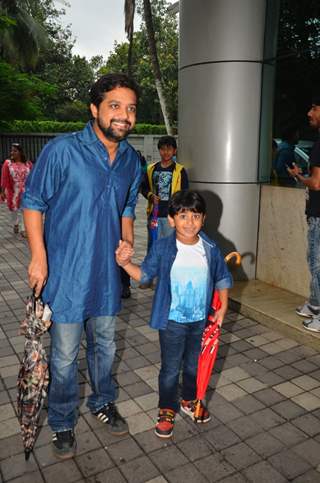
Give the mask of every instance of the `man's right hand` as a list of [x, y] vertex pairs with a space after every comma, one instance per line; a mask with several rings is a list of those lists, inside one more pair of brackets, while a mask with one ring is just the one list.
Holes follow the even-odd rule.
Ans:
[[31, 259], [28, 269], [29, 282], [29, 286], [33, 289], [36, 297], [40, 295], [41, 291], [47, 280], [48, 272], [46, 255], [43, 256], [36, 259]]

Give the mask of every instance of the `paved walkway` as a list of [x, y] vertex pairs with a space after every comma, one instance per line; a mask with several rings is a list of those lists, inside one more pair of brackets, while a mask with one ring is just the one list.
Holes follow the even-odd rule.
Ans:
[[[213, 416], [212, 421], [203, 426], [197, 426], [187, 417], [178, 417], [173, 439], [167, 442], [159, 439], [152, 433], [157, 412], [157, 378], [159, 367], [159, 348], [156, 332], [147, 327], [153, 291], [133, 289], [131, 298], [125, 302], [117, 324], [117, 357], [114, 370], [119, 386], [119, 410], [128, 419], [131, 436], [117, 438], [108, 434], [107, 429], [87, 412], [84, 399], [90, 392], [83, 345], [79, 359], [79, 376], [81, 387], [80, 417], [76, 431], [78, 446], [77, 457], [61, 463], [53, 457], [50, 446], [51, 436], [44, 409], [42, 426], [33, 456], [25, 463], [15, 408], [16, 378], [23, 348], [23, 338], [18, 335], [18, 325], [24, 314], [23, 302], [29, 291], [26, 281], [26, 268], [28, 261], [28, 250], [25, 242], [12, 234], [8, 215], [4, 205], [0, 206], [0, 482], [52, 482], [165, 483], [240, 482], [269, 483], [292, 481], [297, 483], [320, 482], [320, 356], [316, 351], [239, 314], [229, 312], [223, 331], [215, 373], [211, 380], [208, 396], [208, 406]], [[140, 202], [138, 207], [136, 245], [137, 257], [142, 258], [145, 248], [144, 203]]]

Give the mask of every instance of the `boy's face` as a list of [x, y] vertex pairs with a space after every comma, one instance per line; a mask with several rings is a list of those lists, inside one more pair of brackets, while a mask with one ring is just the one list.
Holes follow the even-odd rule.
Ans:
[[176, 152], [176, 150], [174, 147], [167, 145], [163, 145], [165, 146], [160, 147], [159, 151], [161, 159], [161, 161], [167, 163], [171, 161], [173, 156], [175, 156]]
[[205, 215], [201, 213], [195, 213], [189, 210], [187, 211], [181, 211], [174, 216], [175, 217], [168, 216], [168, 219], [170, 226], [176, 229], [176, 236], [179, 241], [185, 244], [195, 244], [198, 240], [198, 235], [204, 223]]

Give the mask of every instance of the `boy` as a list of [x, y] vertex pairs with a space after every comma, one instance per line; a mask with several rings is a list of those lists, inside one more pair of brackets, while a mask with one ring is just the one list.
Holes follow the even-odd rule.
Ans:
[[[173, 231], [167, 220], [168, 212], [168, 203], [171, 195], [178, 191], [188, 189], [188, 177], [185, 168], [180, 164], [172, 160], [176, 156], [177, 146], [174, 136], [163, 136], [158, 140], [158, 145], [161, 161], [148, 166], [146, 175], [142, 184], [141, 191], [143, 195], [148, 201], [147, 211], [148, 223], [148, 232], [150, 229], [150, 221], [154, 205], [158, 203], [158, 222], [157, 239], [167, 236]], [[150, 249], [151, 241], [149, 232], [148, 246], [148, 250]]]
[[[157, 276], [158, 278], [152, 309], [150, 326], [159, 330], [161, 354], [161, 367], [159, 377], [159, 416], [155, 431], [156, 435], [161, 438], [170, 438], [173, 432], [175, 413], [181, 410], [193, 418], [196, 395], [196, 383], [197, 367], [202, 335], [206, 322], [214, 289], [218, 290], [222, 304], [220, 309], [213, 316], [221, 325], [227, 310], [228, 298], [228, 290], [232, 285], [232, 280], [222, 256], [215, 243], [208, 238], [201, 230], [205, 220], [206, 206], [201, 194], [191, 191], [181, 191], [174, 194], [168, 204], [168, 222], [175, 231], [169, 236], [156, 241], [152, 246], [141, 266], [136, 265], [131, 262], [133, 251], [128, 243], [120, 241], [116, 254], [117, 263], [123, 267], [132, 278], [145, 283]], [[180, 406], [178, 400], [178, 388], [180, 367], [183, 367], [182, 401]], [[198, 422], [205, 423], [210, 420], [209, 412], [202, 403], [201, 416]]]

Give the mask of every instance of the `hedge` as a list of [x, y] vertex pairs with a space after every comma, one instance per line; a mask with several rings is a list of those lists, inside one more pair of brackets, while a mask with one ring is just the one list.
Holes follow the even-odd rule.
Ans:
[[[31, 121], [18, 120], [14, 121], [0, 121], [0, 133], [58, 133], [71, 132], [81, 130], [85, 126], [85, 122], [70, 122], [48, 121]], [[141, 124], [137, 124], [132, 132], [138, 134], [166, 134], [166, 130], [164, 125]]]

